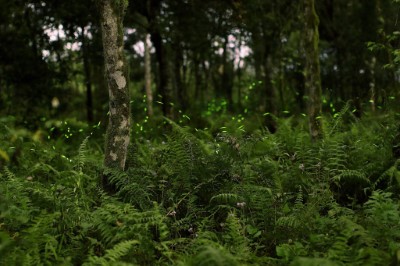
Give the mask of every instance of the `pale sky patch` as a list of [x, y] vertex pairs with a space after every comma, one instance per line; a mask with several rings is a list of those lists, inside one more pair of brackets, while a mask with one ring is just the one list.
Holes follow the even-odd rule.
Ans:
[[144, 42], [142, 41], [141, 41], [137, 42], [137, 43], [133, 45], [133, 48], [135, 52], [136, 53], [141, 56], [143, 57], [144, 55]]
[[52, 42], [56, 41], [60, 39], [62, 40], [66, 38], [65, 32], [62, 25], [58, 25], [58, 27], [55, 27], [54, 25], [50, 27], [45, 29], [44, 32], [49, 38], [50, 42]]
[[[49, 43], [54, 42], [60, 40], [65, 42], [64, 47], [65, 50], [75, 51], [79, 51], [81, 49], [82, 43], [78, 41], [82, 32], [82, 28], [77, 28], [77, 29], [73, 34], [75, 38], [75, 40], [66, 42], [67, 38], [67, 37], [62, 25], [51, 25], [44, 28], [44, 32], [49, 38]], [[91, 33], [90, 30], [91, 25], [88, 25], [84, 27], [84, 33], [87, 39], [92, 39], [93, 37]], [[43, 58], [48, 58], [52, 56], [50, 51], [48, 50], [42, 50], [42, 54]]]
[[[228, 35], [228, 54], [230, 58], [234, 60], [234, 64], [235, 68], [241, 67], [245, 66], [244, 65], [243, 59], [249, 56], [252, 52], [249, 46], [247, 46], [245, 41], [239, 39], [234, 35]], [[49, 41], [52, 42], [59, 40], [66, 41], [67, 36], [66, 35], [62, 25], [57, 26], [53, 25], [44, 29], [44, 33], [49, 37]], [[79, 40], [81, 33], [81, 28], [78, 28], [74, 33], [75, 41], [66, 42], [63, 49], [73, 51], [80, 51], [82, 44]], [[223, 38], [217, 38], [212, 42], [212, 46], [216, 49], [215, 53], [219, 55], [223, 55], [224, 49], [222, 48], [223, 42]], [[144, 41], [139, 41], [132, 46], [135, 53], [140, 57], [144, 57]], [[127, 40], [127, 35], [134, 34], [138, 31], [133, 28], [125, 28], [125, 34], [124, 39]], [[84, 27], [84, 33], [87, 38], [92, 39], [93, 37], [90, 31], [91, 25], [87, 25], [89, 26]], [[43, 58], [48, 58], [52, 56], [50, 50], [43, 50], [42, 53]], [[155, 53], [155, 48], [152, 46], [150, 38], [147, 38], [148, 45], [151, 53]]]

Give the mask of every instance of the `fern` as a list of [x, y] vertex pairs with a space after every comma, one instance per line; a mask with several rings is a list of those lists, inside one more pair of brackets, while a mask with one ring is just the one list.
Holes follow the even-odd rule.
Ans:
[[346, 145], [341, 141], [332, 140], [328, 140], [323, 142], [320, 150], [320, 154], [322, 162], [326, 162], [322, 165], [326, 168], [328, 178], [337, 175], [341, 171], [346, 169], [346, 165], [348, 161], [348, 155], [346, 152]]
[[400, 187], [400, 175], [399, 168], [400, 160], [396, 160], [396, 161], [393, 166], [392, 166], [381, 174], [378, 179], [374, 182], [371, 188], [373, 190], [374, 190], [380, 186], [384, 185], [388, 188], [385, 190], [392, 191], [397, 191]]
[[295, 259], [294, 259], [292, 263], [289, 265], [294, 266], [318, 266], [322, 265], [327, 266], [338, 266], [342, 264], [340, 264], [335, 262], [327, 259], [321, 258], [305, 258], [299, 257]]
[[227, 217], [225, 222], [223, 238], [225, 247], [233, 254], [236, 255], [244, 261], [250, 257], [250, 250], [248, 245], [249, 243], [248, 239], [245, 236], [245, 231], [242, 225], [240, 220], [234, 212], [230, 212]]
[[89, 137], [90, 136], [86, 137], [80, 145], [78, 150], [77, 161], [76, 166], [79, 172], [82, 172], [84, 167], [87, 156], [88, 149], [87, 146], [89, 138]]
[[305, 248], [302, 244], [298, 242], [294, 242], [293, 244], [282, 244], [276, 247], [276, 252], [278, 256], [282, 258], [284, 262], [288, 263], [298, 256], [303, 256], [307, 255]]
[[[113, 247], [112, 248], [105, 251], [105, 255], [101, 257], [94, 256], [90, 256], [87, 260], [88, 261], [82, 265], [102, 265], [106, 266], [111, 265], [135, 265], [133, 264], [127, 263], [123, 263], [122, 264], [121, 259], [125, 256], [132, 250], [134, 246], [139, 244], [139, 241], [135, 240], [128, 240], [120, 242]], [[114, 263], [117, 262], [119, 263]]]
[[12, 180], [16, 178], [16, 176], [7, 168], [9, 167], [4, 167], [4, 173], [7, 179], [8, 178], [10, 180]]
[[377, 190], [373, 192], [369, 200], [365, 204], [366, 224], [370, 229], [373, 236], [387, 249], [391, 248], [393, 253], [395, 248], [400, 248], [400, 245], [396, 243], [400, 237], [400, 225], [398, 221], [400, 220], [400, 209], [397, 202], [393, 201], [391, 193]]
[[7, 167], [4, 170], [7, 180], [2, 181], [2, 185], [0, 188], [0, 224], [3, 223], [3, 227], [8, 228], [8, 230], [12, 231], [16, 230], [29, 222], [30, 216], [33, 211], [31, 203], [27, 190], [28, 185], [25, 180], [18, 179]]
[[[363, 251], [364, 248], [368, 248], [372, 249], [374, 247], [375, 243], [374, 239], [370, 236], [365, 228], [358, 224], [346, 218], [343, 218], [338, 221], [342, 224], [343, 228], [340, 233], [336, 238], [332, 246], [328, 252], [328, 258], [335, 260], [340, 260], [352, 264], [363, 265], [367, 262], [377, 261], [381, 262], [377, 265], [382, 265], [386, 263], [383, 262], [388, 258], [382, 257], [381, 258], [378, 252], [378, 257], [361, 257], [355, 256], [353, 255]], [[370, 256], [374, 253], [370, 252]], [[371, 264], [376, 265], [375, 262]]]
[[307, 217], [304, 212], [305, 208], [302, 189], [300, 186], [293, 207], [289, 216], [283, 216], [277, 219], [276, 224], [278, 226], [280, 226], [291, 230], [298, 231], [303, 229], [304, 231], [304, 221]]
[[222, 204], [232, 204], [237, 203], [239, 198], [237, 194], [229, 193], [223, 193], [216, 195], [211, 198], [210, 203], [217, 202], [215, 203]]
[[[348, 103], [335, 118], [326, 118], [325, 140], [311, 144], [304, 119], [275, 119], [280, 126], [275, 135], [257, 130], [254, 134], [238, 132], [236, 120], [226, 127], [235, 134], [221, 133], [220, 125], [215, 125], [216, 132], [196, 130], [171, 123], [171, 131], [163, 138], [150, 141], [139, 139], [130, 148], [126, 171], [108, 169], [104, 171], [118, 190], [113, 196], [107, 195], [99, 186], [102, 153], [94, 138], [85, 138], [81, 143], [52, 140], [47, 143], [32, 142], [28, 132], [17, 140], [21, 158], [19, 166], [10, 161], [0, 174], [0, 264], [9, 265], [279, 265], [388, 265], [398, 252], [400, 235], [398, 197], [399, 186], [398, 163], [392, 155], [391, 144], [395, 134], [394, 118], [386, 117], [357, 120], [350, 115]], [[9, 142], [12, 134], [23, 135], [7, 131], [0, 138], [0, 144]]]
[[[347, 101], [340, 111], [339, 112], [335, 114], [334, 118], [330, 127], [328, 135], [325, 137], [329, 137], [331, 136], [339, 131], [340, 131], [342, 124], [343, 124], [344, 116], [348, 113], [351, 106], [350, 105], [350, 101]], [[326, 125], [328, 123], [323, 123], [323, 125]], [[324, 130], [324, 132], [326, 131], [328, 130]], [[326, 122], [328, 121], [323, 121]]]
[[213, 248], [213, 247], [208, 245], [204, 245], [200, 250], [198, 254], [195, 255], [192, 259], [188, 261], [186, 265], [201, 266], [225, 266], [244, 265], [239, 263], [234, 257], [221, 247], [217, 248]]
[[337, 175], [333, 177], [333, 180], [339, 187], [341, 182], [349, 182], [354, 184], [358, 184], [363, 183], [367, 185], [370, 184], [370, 180], [367, 178], [363, 172], [356, 170], [341, 170], [338, 175]]
[[154, 253], [157, 249], [161, 253], [164, 259], [169, 260], [170, 254], [169, 248], [165, 241], [168, 241], [169, 230], [166, 224], [166, 216], [161, 213], [156, 205], [152, 211], [140, 212], [135, 209], [129, 204], [123, 204], [112, 200], [95, 210], [93, 218], [93, 227], [99, 232], [101, 242], [105, 244], [105, 247], [109, 249], [119, 243], [129, 240], [134, 240], [140, 242], [140, 246], [134, 250], [134, 251], [129, 257], [140, 263], [151, 264], [154, 260]]

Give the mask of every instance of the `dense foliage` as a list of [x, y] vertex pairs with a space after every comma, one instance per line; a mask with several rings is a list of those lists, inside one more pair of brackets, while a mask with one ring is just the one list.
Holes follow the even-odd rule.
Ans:
[[397, 117], [393, 114], [385, 114], [357, 119], [346, 106], [335, 118], [325, 118], [324, 139], [317, 143], [310, 142], [305, 119], [278, 119], [279, 129], [275, 134], [258, 130], [249, 133], [235, 122], [225, 122], [226, 127], [202, 130], [179, 126], [171, 121], [172, 131], [162, 138], [146, 139], [144, 133], [130, 148], [128, 168], [125, 172], [109, 170], [118, 192], [111, 197], [102, 191], [99, 175], [102, 171], [102, 154], [98, 128], [85, 128], [73, 121], [61, 122], [49, 129], [43, 128], [35, 134], [13, 126], [13, 121], [3, 119], [1, 129], [1, 146], [12, 143], [7, 150], [1, 150], [2, 166], [0, 193], [1, 228], [0, 263], [6, 265], [287, 265], [386, 265], [398, 263], [400, 228], [398, 152], [396, 148]]

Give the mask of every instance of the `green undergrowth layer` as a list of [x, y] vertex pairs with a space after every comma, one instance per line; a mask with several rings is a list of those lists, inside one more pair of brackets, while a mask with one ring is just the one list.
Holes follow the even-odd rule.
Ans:
[[[134, 134], [125, 172], [103, 168], [103, 140], [94, 127], [86, 128], [77, 122], [52, 126], [33, 132], [14, 127], [12, 121], [2, 119], [0, 128], [0, 265], [264, 265], [397, 265], [400, 261], [400, 221], [399, 198], [400, 185], [398, 119], [397, 114], [371, 115], [359, 120], [345, 109], [334, 118], [323, 118], [324, 139], [319, 142], [311, 143], [305, 119], [292, 118], [276, 119], [279, 129], [273, 134], [261, 128], [249, 132], [242, 127], [220, 125], [213, 131], [180, 126], [173, 123], [161, 137], [150, 139]], [[99, 184], [104, 171], [119, 191], [114, 196], [104, 192]]]

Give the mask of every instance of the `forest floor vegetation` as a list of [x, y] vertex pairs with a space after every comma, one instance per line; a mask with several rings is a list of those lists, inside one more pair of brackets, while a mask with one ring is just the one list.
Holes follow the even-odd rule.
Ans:
[[[323, 117], [323, 139], [314, 143], [309, 138], [306, 118], [292, 118], [276, 119], [279, 128], [273, 135], [264, 129], [247, 130], [230, 117], [227, 123], [202, 129], [171, 123], [171, 130], [161, 137], [149, 139], [139, 131], [133, 134], [126, 171], [103, 169], [103, 137], [98, 126], [90, 127], [76, 121], [46, 122], [40, 130], [33, 132], [17, 127], [10, 118], [3, 118], [0, 127], [0, 265], [267, 265], [398, 265], [400, 261], [400, 218], [399, 199], [400, 183], [398, 123], [398, 114], [370, 115], [358, 120], [345, 108], [335, 117]], [[105, 193], [101, 186], [101, 176], [105, 171], [118, 191], [112, 195]]]

